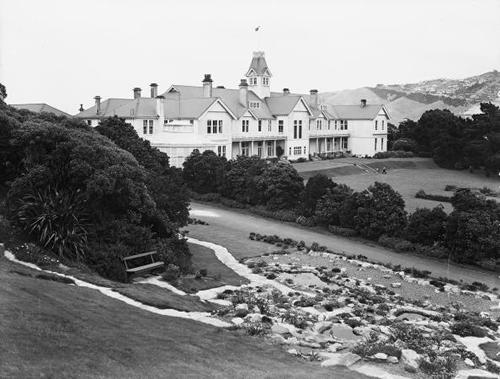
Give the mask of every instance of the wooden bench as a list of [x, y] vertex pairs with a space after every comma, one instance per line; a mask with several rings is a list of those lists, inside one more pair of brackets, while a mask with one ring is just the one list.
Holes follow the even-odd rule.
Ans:
[[[126, 272], [128, 275], [132, 275], [144, 272], [152, 271], [163, 266], [165, 262], [159, 261], [155, 261], [155, 255], [158, 253], [154, 251], [147, 252], [138, 254], [125, 257], [121, 258], [125, 266]], [[151, 263], [145, 264], [139, 266], [133, 267], [128, 267], [132, 260], [133, 261], [138, 259], [148, 257], [148, 255], [151, 259]]]

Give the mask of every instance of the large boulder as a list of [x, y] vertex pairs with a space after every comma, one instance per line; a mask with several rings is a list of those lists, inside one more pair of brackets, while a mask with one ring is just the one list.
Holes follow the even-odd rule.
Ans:
[[419, 365], [419, 361], [421, 358], [419, 354], [413, 350], [409, 349], [403, 349], [401, 353], [401, 363], [402, 363], [405, 370], [409, 372], [417, 372]]

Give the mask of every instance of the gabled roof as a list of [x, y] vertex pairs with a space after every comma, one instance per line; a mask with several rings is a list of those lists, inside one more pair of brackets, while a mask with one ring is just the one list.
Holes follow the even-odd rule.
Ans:
[[272, 76], [272, 75], [267, 65], [267, 63], [264, 56], [264, 52], [263, 51], [253, 52], [253, 57], [248, 70], [246, 76], [251, 76], [253, 71], [256, 75], [265, 75]]
[[225, 104], [219, 98], [201, 98], [181, 99], [180, 104], [179, 101], [170, 98], [165, 101], [165, 119], [198, 119], [215, 103], [219, 103], [234, 119], [236, 117]]
[[22, 109], [30, 111], [36, 113], [40, 113], [45, 112], [54, 114], [57, 116], [65, 116], [70, 117], [70, 115], [69, 114], [51, 106], [45, 103], [27, 103], [25, 104], [8, 104], [11, 106], [17, 109]]
[[[264, 101], [257, 96], [253, 91], [248, 90], [248, 102], [260, 102], [260, 108], [252, 108], [251, 110], [240, 103], [239, 96], [239, 89], [213, 88], [212, 91], [212, 98], [220, 98], [223, 102], [227, 106], [237, 119], [241, 118], [246, 111], [250, 110], [253, 115], [257, 118], [266, 119], [272, 119], [273, 115]], [[180, 94], [181, 99], [199, 98], [203, 98], [203, 87], [199, 86], [173, 85], [162, 95], [169, 99], [176, 99], [179, 95], [171, 92], [174, 90]]]
[[371, 120], [375, 119], [379, 112], [383, 110], [386, 114], [389, 119], [389, 115], [385, 107], [381, 104], [368, 104], [363, 107], [359, 105], [328, 105], [328, 111], [334, 118], [338, 119], [367, 120]]
[[305, 101], [302, 96], [298, 95], [286, 95], [282, 96], [272, 96], [265, 99], [267, 104], [273, 115], [277, 116], [282, 115], [287, 115], [291, 113], [299, 101], [302, 101], [308, 112], [312, 115], [311, 110], [309, 106]]

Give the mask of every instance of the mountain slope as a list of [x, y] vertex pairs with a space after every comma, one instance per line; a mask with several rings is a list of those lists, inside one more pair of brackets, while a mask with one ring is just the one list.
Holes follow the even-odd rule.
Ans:
[[500, 72], [496, 70], [464, 79], [436, 79], [407, 84], [379, 84], [375, 87], [365, 87], [334, 92], [327, 92], [319, 94], [324, 103], [341, 105], [348, 104], [357, 104], [362, 99], [366, 99], [368, 103], [385, 104], [390, 114], [392, 123], [397, 124], [407, 118], [417, 120], [425, 111], [433, 109], [448, 109], [458, 115], [463, 115], [469, 108], [478, 109], [478, 104], [482, 102], [493, 102], [500, 97]]

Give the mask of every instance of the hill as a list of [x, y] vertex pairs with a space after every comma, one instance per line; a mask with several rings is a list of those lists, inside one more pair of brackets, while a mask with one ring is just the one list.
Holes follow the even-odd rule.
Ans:
[[477, 109], [480, 102], [492, 102], [500, 97], [500, 72], [496, 70], [464, 79], [436, 79], [407, 84], [379, 84], [375, 87], [364, 87], [333, 92], [320, 93], [322, 101], [329, 104], [356, 104], [362, 99], [366, 99], [368, 103], [385, 104], [391, 116], [393, 124], [397, 124], [406, 118], [417, 120], [425, 111], [433, 109], [448, 109], [458, 115], [462, 115], [470, 108]]

